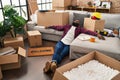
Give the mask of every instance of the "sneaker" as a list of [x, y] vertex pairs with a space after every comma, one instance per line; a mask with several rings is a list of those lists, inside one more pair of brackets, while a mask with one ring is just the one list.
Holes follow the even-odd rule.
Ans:
[[54, 73], [57, 67], [57, 66], [56, 62], [52, 62], [51, 65], [51, 71]]
[[46, 73], [50, 71], [51, 67], [51, 62], [47, 61], [49, 62], [46, 62], [45, 67], [43, 69], [44, 73]]

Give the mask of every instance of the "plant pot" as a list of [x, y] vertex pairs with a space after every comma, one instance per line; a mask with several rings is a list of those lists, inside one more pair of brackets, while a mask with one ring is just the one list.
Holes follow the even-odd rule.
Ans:
[[16, 37], [16, 34], [13, 27], [10, 31], [11, 36], [14, 38]]

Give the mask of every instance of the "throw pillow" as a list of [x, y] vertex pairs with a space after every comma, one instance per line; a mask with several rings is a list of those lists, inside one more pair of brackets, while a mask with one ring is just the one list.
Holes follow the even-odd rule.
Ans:
[[90, 14], [86, 13], [88, 14], [86, 14], [74, 13], [73, 16], [74, 14], [73, 19], [74, 20], [79, 20], [80, 22], [80, 27], [83, 27], [84, 25], [83, 26], [84, 22], [84, 18], [90, 17]]

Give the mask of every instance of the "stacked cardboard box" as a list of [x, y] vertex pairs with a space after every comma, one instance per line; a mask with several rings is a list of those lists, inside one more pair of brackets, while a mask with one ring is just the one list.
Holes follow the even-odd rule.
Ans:
[[28, 39], [30, 47], [32, 47], [41, 46], [42, 44], [42, 36], [40, 32], [38, 31], [30, 31], [26, 32], [28, 33]]
[[58, 10], [66, 10], [69, 5], [71, 5], [71, 0], [53, 0], [52, 3], [52, 5], [53, 9]]
[[104, 28], [105, 22], [105, 20], [94, 20], [90, 18], [85, 18], [84, 21], [84, 28], [85, 28], [92, 31], [101, 30], [105, 29]]
[[4, 55], [0, 56], [0, 75], [0, 79], [2, 79], [2, 72], [1, 71], [4, 70], [14, 69], [22, 67], [21, 66], [21, 56], [26, 57], [26, 52], [23, 48], [19, 47], [17, 53], [15, 54], [8, 55]]
[[16, 49], [20, 46], [20, 47], [24, 48], [24, 44], [23, 37], [21, 36], [16, 36], [18, 37], [14, 38], [9, 37], [5, 38], [4, 43], [5, 48], [6, 47], [10, 46]]
[[47, 28], [47, 26], [60, 25], [64, 25], [68, 24], [69, 20], [69, 13], [67, 12], [38, 12], [37, 16], [38, 14], [38, 19], [37, 17], [38, 21], [37, 19], [38, 25], [42, 26], [46, 26]]
[[[119, 71], [120, 71], [120, 62], [116, 60], [101, 53], [97, 51], [92, 51], [94, 52], [91, 52], [86, 55], [82, 57], [67, 64], [62, 66], [57, 69], [56, 70], [56, 71], [54, 75], [53, 80], [68, 80], [64, 75], [63, 77], [63, 73], [77, 67], [77, 66], [85, 63], [89, 61], [94, 59], [99, 61], [99, 62], [104, 64], [110, 67]], [[120, 74], [119, 74], [112, 79], [113, 80], [120, 80]]]

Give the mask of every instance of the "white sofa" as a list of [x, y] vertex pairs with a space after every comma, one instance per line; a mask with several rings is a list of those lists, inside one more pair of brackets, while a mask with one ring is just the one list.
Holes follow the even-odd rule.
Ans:
[[[109, 39], [111, 38], [106, 37], [106, 39], [105, 44], [103, 44], [101, 45], [101, 42], [100, 45], [102, 46], [98, 46], [96, 44], [94, 45], [95, 44], [91, 45], [95, 47], [92, 50], [91, 48], [93, 47], [84, 47], [87, 45], [84, 43], [83, 42], [81, 47], [81, 44], [78, 44], [79, 40], [76, 38], [72, 43], [70, 46], [70, 59], [75, 59], [87, 53], [88, 53], [93, 50], [97, 50], [106, 54], [110, 56], [119, 60], [120, 60], [120, 41], [117, 37], [113, 38]], [[28, 25], [28, 30], [39, 30], [42, 34], [42, 38], [48, 40], [56, 41], [60, 40], [63, 33], [63, 31], [59, 31], [51, 29], [46, 29], [36, 25], [37, 24], [32, 21], [30, 21], [26, 24]], [[105, 27], [103, 27], [109, 29], [116, 28], [120, 27], [120, 14], [114, 14], [102, 13], [102, 19], [106, 20], [105, 21]], [[64, 11], [69, 12], [69, 24], [72, 24], [74, 14], [73, 16], [73, 13], [86, 14], [91, 14], [90, 12], [74, 11], [66, 10]], [[112, 45], [110, 46], [108, 45], [112, 44], [113, 42], [114, 44], [114, 46]], [[108, 46], [110, 47], [107, 47], [107, 50], [106, 47], [107, 46]], [[112, 47], [115, 47], [112, 49], [109, 48], [113, 48]], [[100, 47], [102, 48], [99, 48]], [[102, 50], [103, 49], [105, 50]]]
[[[34, 20], [32, 21], [28, 21], [27, 26], [28, 26], [28, 30], [39, 30], [42, 34], [42, 38], [46, 40], [48, 40], [57, 41], [61, 39], [61, 35], [64, 33], [62, 31], [58, 31], [51, 29], [46, 29], [40, 26], [37, 26], [36, 18], [35, 18], [31, 20]], [[110, 28], [108, 29], [116, 28], [120, 27], [120, 21], [119, 23], [120, 19], [120, 14], [112, 14], [102, 13], [102, 19], [106, 20], [105, 21], [105, 28]], [[92, 14], [90, 12], [82, 11], [68, 10], [64, 10], [65, 12], [69, 12], [69, 24], [72, 24], [74, 15], [73, 14], [73, 13], [86, 14]], [[56, 10], [59, 11], [64, 11], [62, 10]], [[35, 14], [34, 17], [36, 17]]]

